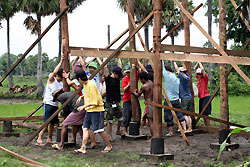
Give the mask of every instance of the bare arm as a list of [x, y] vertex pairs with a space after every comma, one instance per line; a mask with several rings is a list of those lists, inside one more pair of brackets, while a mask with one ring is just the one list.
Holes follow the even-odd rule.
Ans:
[[[105, 77], [108, 77], [109, 73], [109, 71], [107, 65], [107, 63], [104, 67], [104, 73]], [[104, 58], [103, 61], [104, 61], [108, 58]]]
[[84, 58], [80, 56], [79, 57], [81, 66], [82, 64], [82, 69], [85, 71], [87, 71], [87, 69], [85, 65], [85, 62], [86, 58], [84, 56]]
[[[101, 59], [98, 57], [96, 59], [100, 66], [102, 63], [103, 63]], [[100, 70], [99, 74], [102, 75], [103, 74], [103, 70], [104, 69]]]
[[[76, 62], [78, 61], [79, 57], [78, 55], [75, 60], [74, 58], [74, 61], [72, 63], [72, 68], [73, 68]], [[72, 71], [73, 71], [74, 70], [72, 70]]]
[[196, 72], [196, 71], [198, 68], [199, 63], [196, 63], [196, 64], [193, 68], [195, 72]]
[[199, 65], [202, 71], [203, 77], [204, 75], [204, 78], [206, 73], [204, 68], [202, 64], [202, 63], [199, 62]]
[[139, 61], [141, 60], [137, 59], [137, 62], [142, 71], [149, 73], [148, 72], [141, 62]]
[[122, 67], [122, 63], [120, 58], [118, 58], [118, 65], [121, 69]]
[[176, 70], [177, 73], [179, 74], [180, 71], [178, 66], [174, 60], [174, 66]]
[[58, 74], [57, 73], [59, 70], [62, 64], [64, 59], [64, 54], [63, 56], [62, 54], [61, 59], [59, 63], [55, 68], [51, 76], [50, 74], [48, 80], [50, 82], [52, 82], [54, 81], [54, 77]]

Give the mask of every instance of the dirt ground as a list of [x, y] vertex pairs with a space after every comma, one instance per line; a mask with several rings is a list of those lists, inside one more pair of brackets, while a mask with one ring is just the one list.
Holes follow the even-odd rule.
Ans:
[[[171, 164], [172, 163], [178, 167], [197, 167], [214, 166], [210, 164], [217, 164], [216, 160], [218, 155], [218, 151], [210, 149], [209, 144], [218, 142], [218, 133], [207, 133], [195, 134], [191, 136], [187, 136], [190, 146], [186, 146], [186, 145], [179, 133], [175, 133], [173, 137], [166, 137], [167, 129], [166, 127], [163, 127], [164, 149], [166, 154], [174, 154], [174, 160], [165, 161], [165, 163]], [[237, 149], [232, 151], [223, 151], [220, 161], [222, 159], [224, 166], [228, 166], [226, 164], [234, 161], [239, 161], [239, 164], [243, 163], [244, 159], [250, 155], [250, 136], [235, 135], [231, 135], [231, 143], [237, 143], [241, 146]], [[116, 129], [114, 126], [113, 131], [113, 135], [114, 141], [111, 143], [114, 149], [111, 151], [115, 153], [122, 152], [138, 154], [145, 153], [149, 153], [151, 143], [147, 140], [140, 140], [134, 141], [126, 140], [122, 140], [120, 136], [114, 134]], [[23, 134], [19, 137], [0, 137], [0, 143], [11, 146], [21, 146], [33, 133], [26, 133], [28, 134]], [[63, 151], [57, 151], [53, 149], [49, 146], [42, 147], [35, 146], [35, 140], [33, 140], [27, 147], [33, 151], [30, 152], [38, 152], [42, 151], [52, 155], [56, 153], [59, 154], [64, 155], [66, 152], [74, 154], [72, 149], [66, 149], [62, 152]], [[128, 161], [124, 163], [130, 166], [156, 166], [160, 163], [152, 160], [142, 161], [144, 160], [139, 160], [135, 162]], [[4, 100], [0, 99], [0, 104], [28, 103], [30, 102], [26, 98], [25, 100], [19, 99]], [[88, 150], [88, 154], [83, 156], [93, 156], [99, 158], [100, 151], [104, 148], [104, 143], [99, 143], [99, 147], [96, 151]], [[146, 126], [140, 128], [140, 133], [149, 136], [149, 128]], [[30, 158], [34, 158], [38, 156], [38, 155], [27, 153], [24, 152], [23, 156], [26, 156]], [[112, 166], [118, 166], [115, 164], [119, 164], [119, 159], [114, 159], [114, 162]], [[81, 140], [79, 134], [77, 140], [77, 145], [81, 145]], [[102, 141], [99, 135], [97, 135], [97, 141]], [[56, 138], [56, 132], [54, 132], [53, 140], [57, 139]], [[69, 140], [71, 140], [71, 133], [69, 133]]]
[[[194, 167], [211, 166], [208, 162], [216, 163], [218, 152], [213, 150], [209, 148], [210, 143], [216, 143], [218, 140], [218, 133], [209, 133], [195, 134], [192, 136], [188, 136], [190, 146], [186, 146], [186, 145], [179, 133], [175, 133], [174, 137], [164, 137], [164, 141], [165, 153], [174, 154], [174, 160], [166, 161], [164, 162], [168, 163], [172, 163], [179, 167]], [[225, 165], [233, 161], [238, 161], [243, 162], [244, 158], [250, 156], [250, 137], [246, 136], [234, 135], [231, 137], [231, 141], [240, 144], [240, 148], [232, 151], [224, 151], [221, 156], [221, 159]], [[114, 141], [112, 142], [113, 148], [113, 152], [122, 152], [138, 154], [143, 153], [149, 153], [150, 149], [150, 142], [146, 140], [130, 141], [126, 140], [122, 140], [120, 136], [114, 135]], [[7, 145], [20, 145], [26, 141], [31, 134], [21, 134], [21, 137], [12, 137], [8, 138], [4, 137], [0, 137], [0, 143]], [[33, 153], [41, 151], [46, 152], [49, 154], [55, 154], [55, 152], [62, 154], [66, 152], [73, 153], [72, 149], [66, 149], [62, 152], [53, 150], [52, 148], [48, 146], [41, 148], [35, 145], [35, 139], [27, 146], [31, 149]], [[142, 160], [135, 163], [128, 161], [127, 164], [133, 163], [131, 166], [155, 166], [160, 163], [150, 160], [146, 162]], [[89, 156], [94, 156], [99, 157], [100, 152], [91, 150], [88, 150]], [[148, 127], [141, 127], [140, 132], [149, 136]], [[101, 151], [104, 147], [104, 143], [99, 143], [99, 150]], [[31, 157], [36, 157], [36, 155], [24, 154], [24, 156]], [[78, 136], [77, 144], [80, 145], [81, 143], [80, 137]], [[167, 132], [166, 128], [162, 128], [164, 136]], [[119, 159], [114, 159], [114, 164], [119, 163]], [[98, 135], [97, 137], [97, 141], [102, 141]], [[71, 133], [69, 133], [69, 141], [71, 138]], [[54, 135], [53, 140], [57, 139]], [[56, 134], [56, 132], [53, 133]]]

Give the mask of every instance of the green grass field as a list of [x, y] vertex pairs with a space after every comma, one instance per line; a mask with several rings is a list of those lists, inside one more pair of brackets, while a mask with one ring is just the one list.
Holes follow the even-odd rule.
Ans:
[[[234, 97], [229, 97], [229, 103], [230, 121], [236, 123], [248, 126], [250, 126], [250, 113], [249, 115], [250, 106], [247, 105], [250, 100], [250, 97], [246, 96], [232, 96]], [[6, 105], [0, 104], [0, 117], [26, 116], [39, 106], [39, 103], [32, 103], [28, 104], [16, 104]], [[220, 100], [218, 96], [217, 95], [212, 102], [212, 117], [219, 118], [220, 118]], [[195, 103], [196, 113], [198, 113], [198, 98], [195, 98]], [[140, 104], [143, 112], [145, 107], [144, 102], [144, 100], [140, 100]], [[42, 115], [43, 113], [42, 107], [35, 115]], [[212, 122], [212, 125], [218, 125], [220, 124], [216, 123]], [[201, 123], [202, 121], [198, 122]]]

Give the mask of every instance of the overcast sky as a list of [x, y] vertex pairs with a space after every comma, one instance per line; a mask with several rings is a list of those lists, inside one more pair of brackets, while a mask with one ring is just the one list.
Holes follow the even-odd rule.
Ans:
[[[110, 25], [111, 29], [111, 41], [117, 37], [122, 32], [128, 27], [128, 21], [127, 14], [123, 13], [121, 9], [117, 5], [117, 0], [86, 0], [83, 4], [76, 9], [73, 14], [68, 14], [69, 38], [70, 46], [79, 46], [97, 48], [104, 48], [108, 45], [107, 32], [107, 26]], [[24, 53], [32, 43], [36, 40], [37, 36], [33, 35], [23, 26], [23, 22], [27, 16], [27, 15], [20, 12], [10, 19], [10, 41], [11, 53], [15, 54]], [[58, 24], [57, 22], [44, 37], [42, 40], [42, 51], [48, 53], [50, 58], [54, 57], [58, 55]], [[190, 28], [190, 36], [191, 46], [198, 46], [202, 47], [207, 40], [199, 30], [193, 25]], [[3, 27], [0, 31], [0, 55], [1, 55], [7, 52], [6, 27], [6, 20], [1, 23]], [[207, 9], [202, 7], [195, 13], [194, 17], [207, 32], [207, 17], [204, 15]], [[42, 17], [42, 32], [51, 23], [56, 16]], [[184, 34], [182, 31], [175, 40], [175, 45], [184, 45]], [[213, 23], [213, 37], [218, 43], [218, 26]], [[152, 27], [149, 28], [149, 36], [150, 48], [152, 45]], [[127, 36], [121, 39], [120, 39], [118, 43], [111, 48], [116, 49], [126, 38]], [[200, 2], [194, 1], [194, 5], [197, 6], [201, 3], [205, 3], [207, 0], [198, 0]], [[137, 38], [136, 49], [143, 50]], [[28, 54], [37, 54], [37, 46]], [[162, 43], [166, 44], [170, 44], [170, 38], [168, 38]], [[139, 31], [144, 39], [143, 28]], [[165, 29], [162, 29], [162, 37], [166, 34]]]

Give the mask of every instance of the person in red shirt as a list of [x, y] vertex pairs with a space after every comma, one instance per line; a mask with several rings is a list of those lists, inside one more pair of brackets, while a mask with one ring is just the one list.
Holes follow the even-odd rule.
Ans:
[[[194, 69], [196, 73], [196, 77], [198, 81], [198, 88], [199, 106], [199, 113], [201, 113], [203, 109], [206, 105], [210, 98], [210, 94], [207, 87], [208, 85], [209, 78], [204, 69], [203, 65], [199, 62], [194, 67]], [[211, 113], [211, 102], [205, 111], [204, 111], [203, 115], [210, 115]], [[206, 126], [210, 126], [210, 120], [204, 119], [204, 125]], [[200, 66], [200, 68], [197, 67]]]
[[131, 103], [130, 86], [130, 65], [126, 65], [125, 68], [124, 72], [125, 76], [122, 80], [122, 88], [124, 92], [123, 97], [123, 118], [122, 122], [123, 130], [123, 135], [127, 135], [128, 133], [127, 129], [131, 120], [132, 114]]

